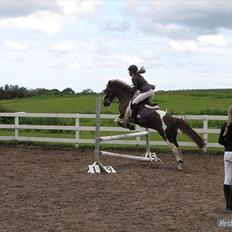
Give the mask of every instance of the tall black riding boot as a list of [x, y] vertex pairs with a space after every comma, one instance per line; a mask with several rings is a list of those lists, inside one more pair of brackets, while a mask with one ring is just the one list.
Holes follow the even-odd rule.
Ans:
[[230, 205], [232, 204], [229, 203], [230, 195], [230, 185], [224, 185], [224, 194], [226, 205], [226, 210], [230, 210]]
[[130, 119], [130, 122], [135, 122], [136, 120], [137, 113], [138, 109], [138, 104], [135, 103], [131, 106], [132, 112]]
[[229, 191], [228, 204], [228, 210], [232, 211], [232, 185], [229, 185]]

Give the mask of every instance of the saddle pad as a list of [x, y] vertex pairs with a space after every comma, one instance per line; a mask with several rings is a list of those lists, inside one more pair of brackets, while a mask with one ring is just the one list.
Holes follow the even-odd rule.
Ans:
[[147, 118], [153, 113], [157, 110], [153, 109], [144, 108], [144, 107], [140, 109], [137, 114], [137, 118]]

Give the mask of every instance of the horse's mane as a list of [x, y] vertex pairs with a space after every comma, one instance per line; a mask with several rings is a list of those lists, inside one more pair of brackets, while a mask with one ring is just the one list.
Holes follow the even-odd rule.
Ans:
[[129, 85], [124, 82], [120, 80], [114, 79], [115, 80], [111, 80], [110, 83], [124, 91], [130, 92], [131, 91], [131, 87]]

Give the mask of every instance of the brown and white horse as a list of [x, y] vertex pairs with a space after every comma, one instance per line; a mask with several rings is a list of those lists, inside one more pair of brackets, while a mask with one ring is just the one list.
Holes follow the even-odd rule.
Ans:
[[[143, 103], [138, 110], [137, 117], [135, 123], [145, 128], [151, 128], [157, 131], [160, 135], [166, 142], [175, 155], [176, 160], [178, 169], [182, 169], [183, 164], [183, 160], [181, 151], [177, 142], [177, 133], [179, 129], [184, 133], [200, 148], [205, 148], [205, 143], [203, 139], [182, 119], [173, 116], [164, 111], [157, 109], [152, 109], [146, 108]], [[119, 80], [110, 80], [107, 85], [106, 90], [105, 88], [104, 106], [109, 106], [117, 98], [119, 102], [119, 111], [120, 113], [119, 118], [118, 125], [130, 128], [131, 125], [127, 122], [123, 124], [123, 119], [128, 106], [130, 102], [134, 95], [134, 92], [132, 91], [130, 86]]]

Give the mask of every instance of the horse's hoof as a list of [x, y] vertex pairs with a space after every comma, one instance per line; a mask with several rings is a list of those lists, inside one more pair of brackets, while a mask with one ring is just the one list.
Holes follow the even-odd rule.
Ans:
[[136, 130], [135, 126], [133, 125], [128, 125], [129, 130]]
[[183, 162], [184, 161], [180, 160], [177, 162], [177, 166], [178, 170], [183, 170]]

